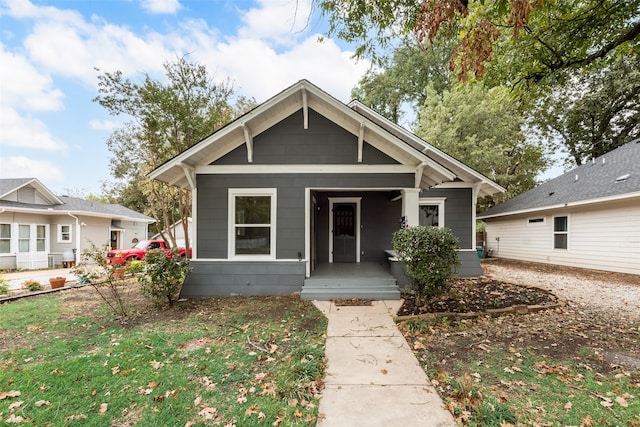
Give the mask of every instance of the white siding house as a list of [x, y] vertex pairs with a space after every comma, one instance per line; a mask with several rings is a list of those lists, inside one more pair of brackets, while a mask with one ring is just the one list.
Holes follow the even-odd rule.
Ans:
[[147, 238], [148, 224], [155, 220], [117, 204], [105, 204], [73, 197], [55, 195], [35, 178], [0, 179], [0, 269], [10, 270], [17, 269], [37, 269], [59, 266], [78, 259], [82, 251], [88, 248], [91, 242], [99, 246], [109, 244], [112, 249], [128, 247], [135, 241]]
[[477, 216], [486, 222], [486, 246], [492, 257], [503, 258], [634, 274], [640, 274], [640, 140], [634, 140], [598, 158], [499, 205]]

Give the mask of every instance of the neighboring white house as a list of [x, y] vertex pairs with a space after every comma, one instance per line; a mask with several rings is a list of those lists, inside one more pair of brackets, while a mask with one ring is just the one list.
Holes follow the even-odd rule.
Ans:
[[73, 197], [57, 196], [48, 189], [36, 178], [17, 178], [15, 179], [0, 179], [0, 269], [35, 269], [59, 266], [65, 261], [76, 261], [82, 251], [88, 248], [91, 242], [99, 246], [109, 244], [113, 249], [131, 246], [134, 241], [147, 239], [148, 225], [153, 219], [122, 206], [114, 204], [105, 204]]
[[[170, 231], [165, 230], [165, 233], [171, 233], [175, 238], [177, 247], [185, 247], [186, 241], [182, 221], [178, 221], [170, 227]], [[193, 221], [191, 217], [187, 218], [188, 224], [188, 234], [190, 247], [192, 244], [192, 237], [191, 239], [192, 231], [192, 225]], [[161, 233], [158, 233], [151, 237], [154, 239], [161, 239], [163, 238]]]
[[487, 247], [492, 257], [505, 258], [625, 273], [640, 274], [640, 139], [636, 139], [598, 158], [480, 214], [478, 218], [486, 221]]

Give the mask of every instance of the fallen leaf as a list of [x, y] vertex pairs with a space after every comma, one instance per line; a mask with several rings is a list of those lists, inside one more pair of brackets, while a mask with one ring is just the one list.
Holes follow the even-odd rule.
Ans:
[[104, 414], [107, 410], [108, 408], [108, 404], [106, 403], [102, 403], [100, 406], [99, 412], [100, 414]]
[[148, 384], [148, 387], [154, 389], [158, 387], [159, 385], [159, 383], [155, 381], [153, 381]]
[[605, 407], [612, 407], [614, 405], [612, 401], [609, 399], [604, 399], [600, 401], [600, 404]]
[[20, 423], [24, 421], [24, 418], [20, 416], [16, 416], [15, 414], [11, 414], [5, 421], [7, 423]]
[[112, 373], [112, 375], [113, 375], [117, 374], [120, 370], [120, 368], [118, 365], [116, 366], [111, 369]]
[[627, 406], [628, 408], [628, 402], [623, 398], [625, 397], [616, 397], [615, 401], [621, 406], [626, 408]]
[[567, 402], [564, 406], [564, 408], [568, 410], [572, 409], [572, 402]]
[[159, 369], [164, 366], [164, 363], [154, 360], [150, 362], [151, 366], [155, 369]]
[[385, 375], [389, 372], [385, 369], [382, 369], [380, 372]]
[[36, 407], [46, 406], [50, 405], [50, 402], [45, 400], [38, 400], [40, 401], [36, 401], [35, 404]]
[[24, 402], [22, 401], [17, 401], [11, 404], [10, 404], [8, 408], [10, 411], [21, 406]]
[[199, 406], [202, 400], [202, 398], [201, 397], [197, 397], [194, 401], [194, 406]]
[[422, 343], [418, 341], [417, 341], [415, 342], [414, 343], [414, 349], [417, 350], [422, 350], [426, 349], [426, 346]]
[[202, 409], [198, 414], [206, 420], [212, 420], [216, 417], [217, 409], [218, 408], [207, 407]]
[[21, 392], [16, 390], [11, 390], [13, 391], [5, 392], [0, 392], [0, 400], [3, 400], [7, 398], [17, 397], [21, 395]]

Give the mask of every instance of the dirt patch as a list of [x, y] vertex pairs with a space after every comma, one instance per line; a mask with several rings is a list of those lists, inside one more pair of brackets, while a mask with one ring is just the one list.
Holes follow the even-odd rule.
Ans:
[[557, 303], [558, 299], [551, 293], [541, 289], [510, 284], [488, 278], [479, 278], [475, 279], [453, 279], [449, 281], [451, 287], [447, 293], [427, 301], [420, 301], [412, 294], [403, 294], [404, 303], [398, 312], [398, 316], [417, 315], [428, 313], [457, 313], [482, 312], [522, 305], [549, 305]]

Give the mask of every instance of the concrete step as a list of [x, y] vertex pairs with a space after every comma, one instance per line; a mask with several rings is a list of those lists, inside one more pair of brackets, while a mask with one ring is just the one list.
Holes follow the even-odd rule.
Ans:
[[397, 288], [394, 290], [368, 290], [360, 288], [323, 290], [311, 289], [304, 289], [303, 287], [301, 294], [301, 299], [306, 300], [315, 300], [324, 301], [340, 299], [351, 299], [356, 298], [361, 299], [384, 300], [400, 300], [400, 292]]
[[349, 279], [332, 278], [332, 279], [311, 278], [306, 280], [301, 291], [301, 298], [307, 300], [324, 300], [356, 298], [382, 300], [395, 300], [400, 299], [400, 291], [394, 279], [349, 278]]

